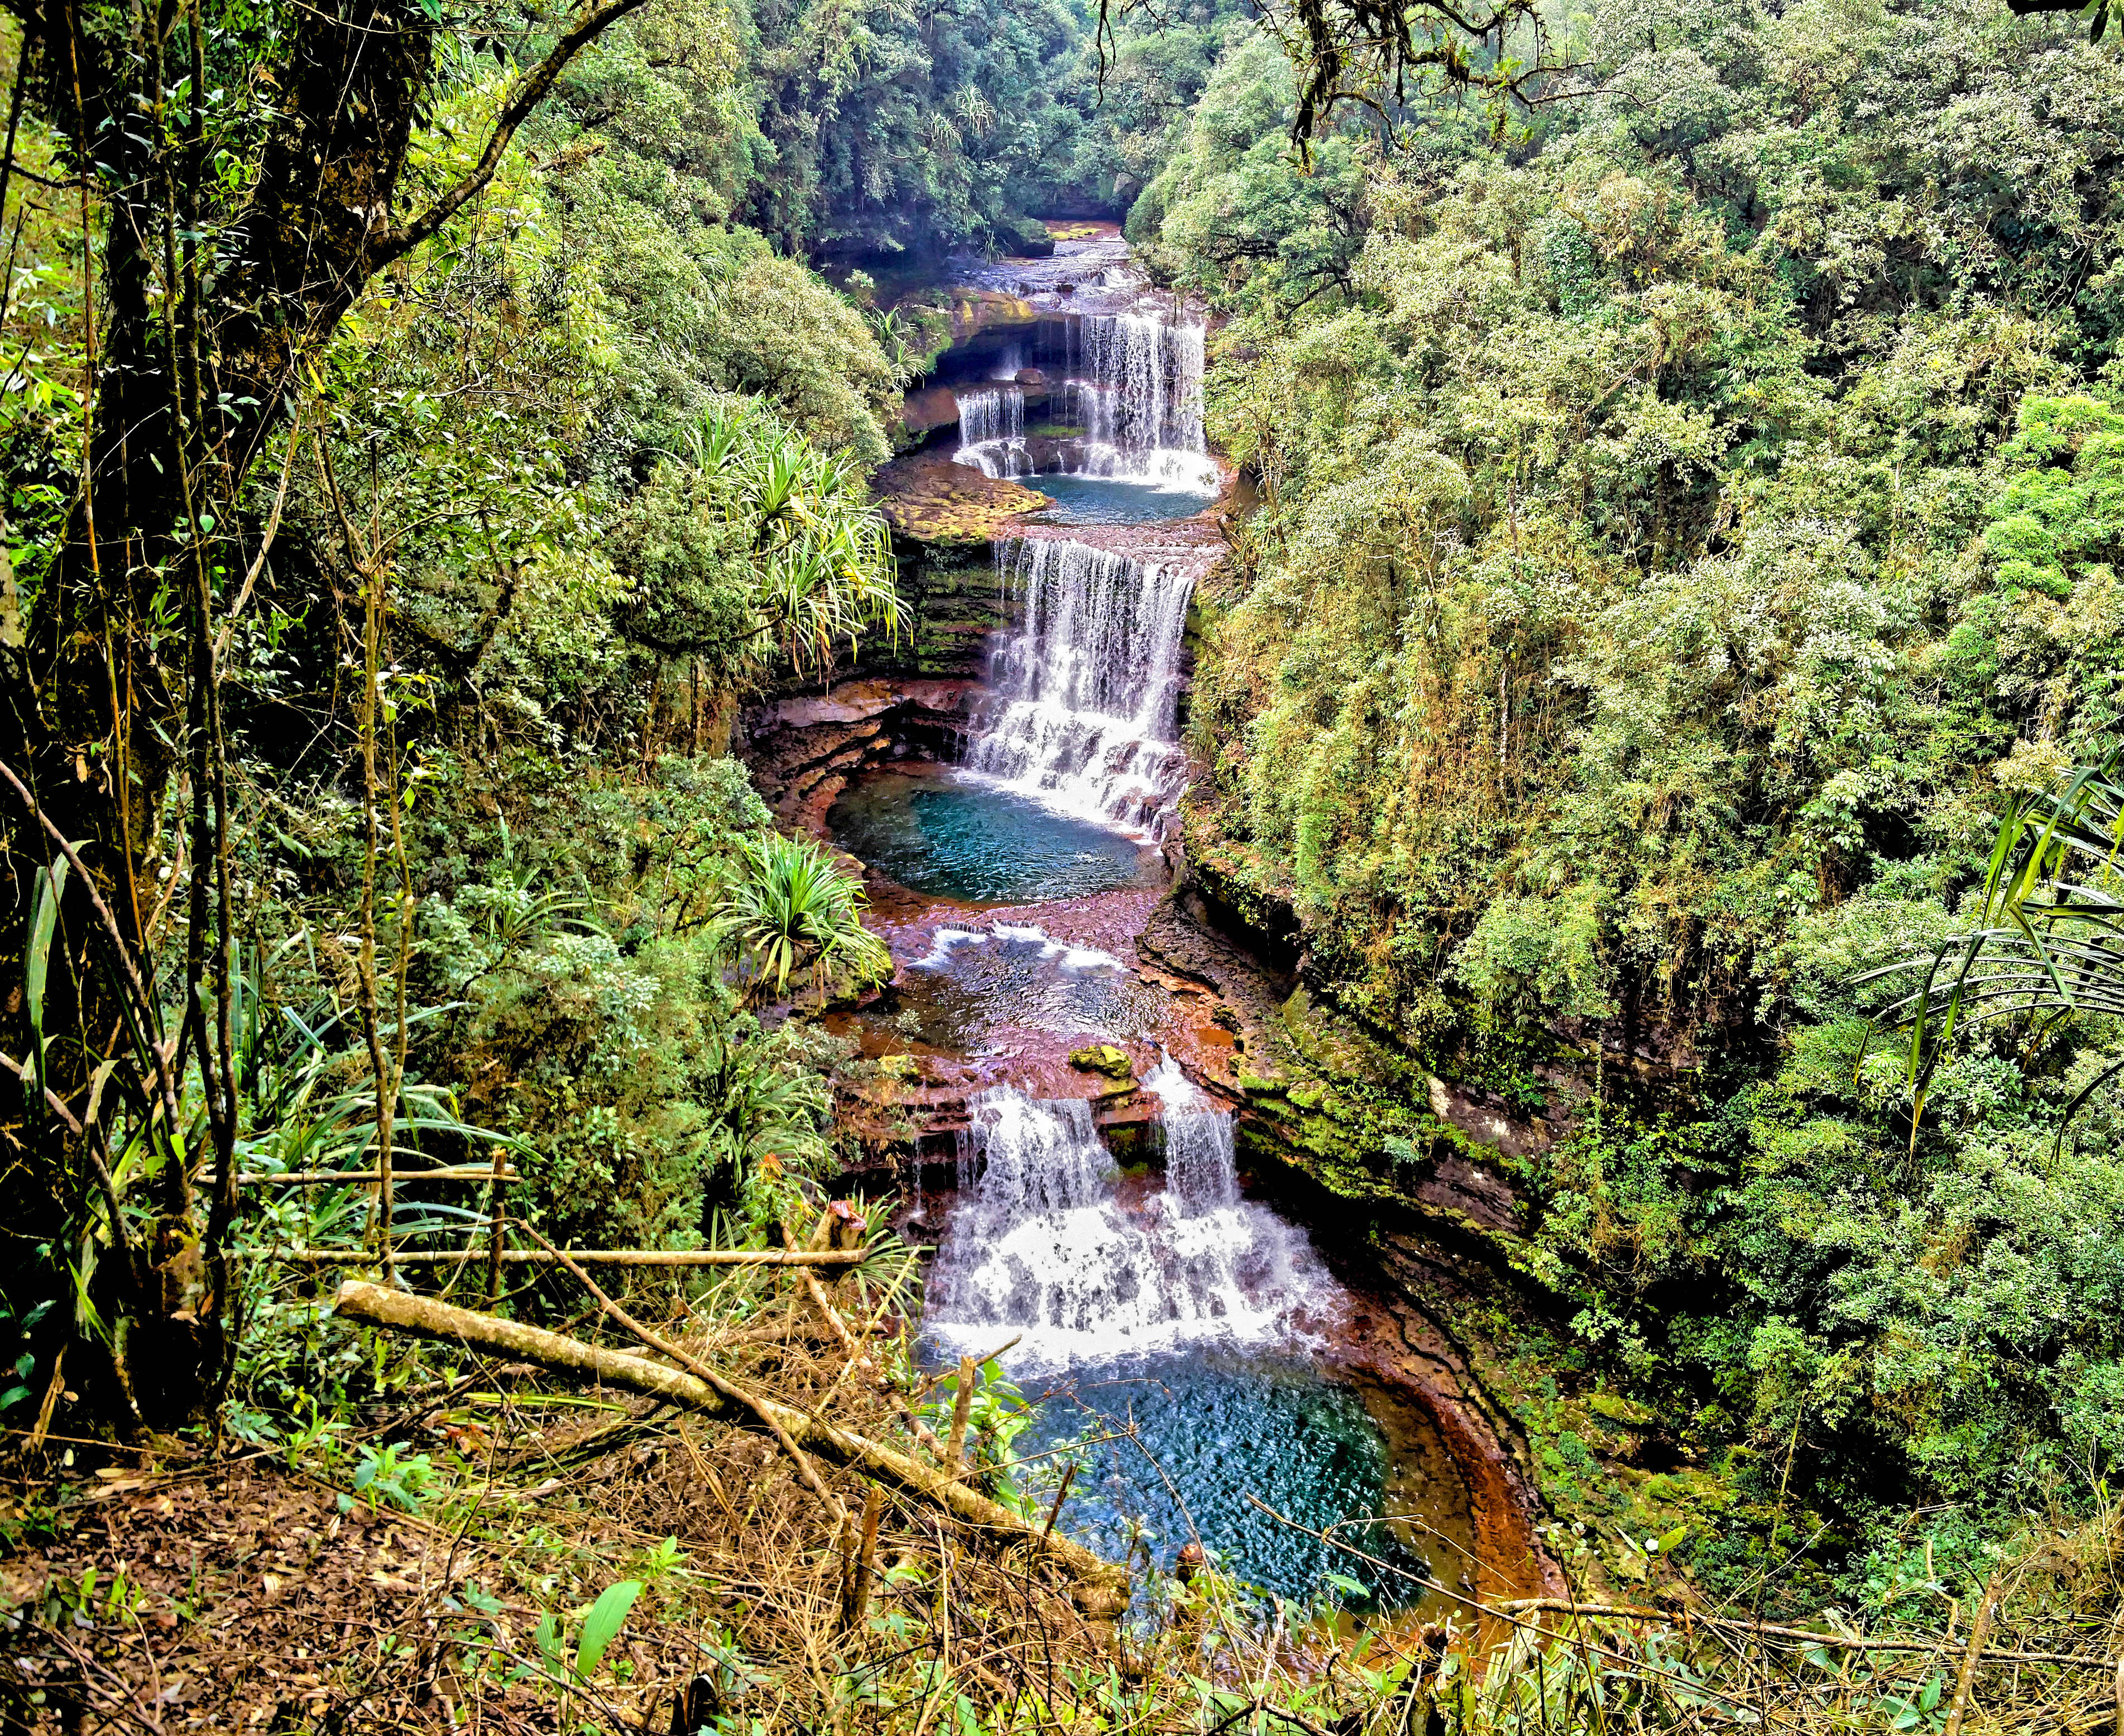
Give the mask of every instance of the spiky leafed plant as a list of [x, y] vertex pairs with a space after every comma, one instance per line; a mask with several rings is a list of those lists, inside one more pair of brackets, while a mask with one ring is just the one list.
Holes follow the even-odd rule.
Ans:
[[[2059, 794], [2017, 798], [2000, 826], [1988, 868], [1980, 920], [1967, 931], [1947, 936], [1933, 951], [1858, 977], [1858, 984], [1920, 972], [1917, 986], [1874, 1016], [1874, 1029], [1907, 1032], [1914, 1143], [1928, 1085], [1958, 1029], [2003, 1019], [2026, 1017], [2042, 1033], [2073, 1014], [2124, 1015], [2124, 788], [2115, 757], [2075, 770]], [[2096, 1089], [2124, 1069], [2122, 1061], [2103, 1071], [2074, 1098], [2063, 1118], [2067, 1123]]]
[[801, 433], [754, 405], [717, 405], [689, 435], [690, 454], [716, 513], [740, 534], [754, 569], [748, 655], [760, 665], [778, 648], [798, 673], [820, 673], [829, 668], [837, 651], [877, 630], [895, 638], [905, 625], [888, 528], [872, 501], [861, 468], [815, 446]]
[[790, 976], [808, 959], [814, 985], [821, 989], [833, 968], [843, 965], [859, 976], [879, 977], [891, 969], [889, 949], [862, 924], [867, 898], [858, 880], [838, 867], [818, 845], [772, 834], [743, 844], [746, 871], [720, 906], [710, 930], [719, 938], [735, 940], [754, 957], [756, 993], [771, 985], [776, 998], [786, 995]]

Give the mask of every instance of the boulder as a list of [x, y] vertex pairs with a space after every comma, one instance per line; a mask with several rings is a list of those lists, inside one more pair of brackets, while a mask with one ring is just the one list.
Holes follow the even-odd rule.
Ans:
[[902, 424], [911, 435], [923, 436], [939, 428], [956, 425], [961, 416], [956, 394], [947, 387], [935, 387], [906, 394], [901, 413]]
[[1100, 1044], [1071, 1051], [1069, 1058], [1072, 1066], [1118, 1081], [1127, 1081], [1133, 1076], [1133, 1064], [1125, 1051], [1112, 1045]]

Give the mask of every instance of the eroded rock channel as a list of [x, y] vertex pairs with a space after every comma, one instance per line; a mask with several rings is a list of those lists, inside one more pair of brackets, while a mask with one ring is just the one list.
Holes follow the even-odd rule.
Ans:
[[875, 1085], [848, 1110], [902, 1205], [901, 1233], [933, 1247], [923, 1331], [939, 1357], [994, 1352], [1039, 1409], [1020, 1451], [1083, 1441], [1084, 1470], [1064, 1520], [1097, 1548], [1172, 1564], [1197, 1541], [1242, 1578], [1289, 1598], [1321, 1596], [1417, 1619], [1545, 1587], [1525, 1490], [1450, 1341], [1402, 1291], [1382, 1252], [1246, 1130], [1247, 1023], [1233, 985], [1250, 968], [1248, 934], [1215, 922], [1177, 846], [1177, 809], [1191, 773], [1183, 741], [1192, 597], [1222, 553], [1232, 478], [1202, 438], [1202, 318], [1145, 287], [1114, 235], [1061, 244], [1054, 258], [969, 269], [965, 331], [909, 403], [909, 426], [928, 438], [884, 478], [919, 619], [913, 640], [829, 690], [779, 699], [745, 718], [747, 753], [785, 821], [827, 839], [862, 864], [897, 972], [881, 995], [832, 1021], [878, 1064]]

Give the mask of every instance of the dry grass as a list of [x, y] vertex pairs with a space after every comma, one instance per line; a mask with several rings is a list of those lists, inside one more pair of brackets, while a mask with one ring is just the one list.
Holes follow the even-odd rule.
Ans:
[[[862, 1567], [859, 1521], [839, 1531], [774, 1443], [757, 1432], [550, 1386], [534, 1370], [438, 1366], [428, 1351], [387, 1409], [298, 1451], [211, 1456], [166, 1442], [114, 1447], [56, 1442], [15, 1461], [5, 1520], [24, 1545], [1, 1564], [0, 1731], [47, 1736], [100, 1731], [665, 1731], [719, 1718], [725, 1732], [941, 1736], [1041, 1729], [1361, 1736], [1767, 1729], [1947, 1732], [1958, 1701], [1962, 1732], [2124, 1730], [2117, 1670], [2124, 1513], [2037, 1531], [1996, 1578], [1995, 1621], [1973, 1662], [1967, 1607], [1936, 1633], [1808, 1639], [1707, 1608], [1506, 1611], [1460, 1631], [1379, 1635], [1359, 1647], [1260, 1620], [1213, 1575], [1161, 1587], [1149, 1618], [1118, 1633], [1082, 1615], [1060, 1569], [894, 1491], [880, 1491], [875, 1555]], [[764, 1274], [717, 1291], [745, 1317], [664, 1322], [692, 1354], [879, 1437], [906, 1438], [873, 1355], [851, 1362], [795, 1280]], [[416, 1513], [344, 1495], [384, 1450], [435, 1464]], [[604, 1658], [579, 1676], [571, 1667], [588, 1608], [609, 1585], [632, 1578], [643, 1588]], [[818, 1467], [842, 1508], [860, 1515], [871, 1487], [853, 1474]], [[890, 1295], [847, 1309], [852, 1322], [891, 1325]]]

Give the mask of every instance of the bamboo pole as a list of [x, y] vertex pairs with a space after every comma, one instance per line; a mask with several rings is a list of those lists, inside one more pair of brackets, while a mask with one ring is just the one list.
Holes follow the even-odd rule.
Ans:
[[[265, 1172], [242, 1174], [237, 1178], [239, 1187], [331, 1183], [374, 1183], [382, 1179], [382, 1171], [374, 1169], [363, 1170], [329, 1169], [299, 1170], [277, 1174]], [[500, 1170], [488, 1164], [451, 1165], [425, 1169], [409, 1169], [394, 1164], [391, 1176], [397, 1184], [432, 1181], [492, 1180], [498, 1173], [505, 1180], [519, 1179], [519, 1172], [506, 1169]]]
[[337, 1291], [336, 1310], [344, 1317], [536, 1365], [701, 1412], [737, 1426], [758, 1428], [768, 1416], [794, 1441], [834, 1462], [867, 1471], [946, 1509], [960, 1520], [1047, 1556], [1078, 1580], [1077, 1603], [1093, 1621], [1109, 1622], [1126, 1606], [1126, 1573], [1067, 1536], [1041, 1534], [1037, 1527], [969, 1485], [927, 1467], [909, 1455], [760, 1395], [745, 1392], [741, 1400], [727, 1397], [703, 1380], [660, 1362], [606, 1349], [560, 1334], [357, 1280], [347, 1280]]
[[[805, 1266], [853, 1267], [867, 1258], [864, 1250], [742, 1249], [669, 1250], [620, 1249], [566, 1250], [567, 1258], [590, 1264], [658, 1268], [766, 1267]], [[289, 1247], [261, 1250], [265, 1257], [321, 1265], [359, 1266], [375, 1263], [375, 1254], [362, 1249]], [[477, 1247], [448, 1250], [400, 1251], [393, 1258], [398, 1266], [463, 1263], [492, 1257], [489, 1248]], [[521, 1264], [566, 1263], [555, 1254], [542, 1249], [502, 1249], [497, 1255], [500, 1262]]]

